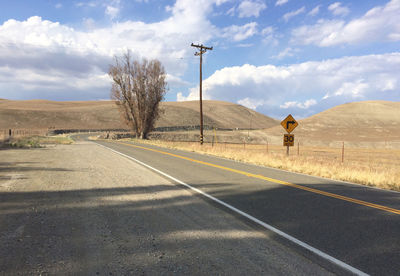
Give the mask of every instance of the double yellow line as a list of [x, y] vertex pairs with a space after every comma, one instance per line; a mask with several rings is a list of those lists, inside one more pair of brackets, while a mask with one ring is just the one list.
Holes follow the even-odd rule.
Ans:
[[200, 164], [224, 170], [247, 176], [248, 177], [260, 179], [270, 182], [292, 187], [314, 193], [322, 195], [329, 197], [338, 199], [373, 208], [385, 211], [396, 214], [400, 214], [400, 210], [360, 200], [327, 192], [312, 188], [275, 179], [264, 176], [243, 171], [211, 163], [202, 161], [179, 155], [150, 148], [131, 144], [122, 142], [115, 142], [121, 144], [128, 146], [142, 149], [162, 154], [171, 156], [189, 161]]

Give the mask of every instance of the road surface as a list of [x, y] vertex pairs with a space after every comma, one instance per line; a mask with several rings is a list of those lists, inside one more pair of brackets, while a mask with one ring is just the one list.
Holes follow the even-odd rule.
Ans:
[[[273, 233], [261, 229], [212, 203], [164, 177], [130, 160], [95, 143], [82, 141], [74, 144], [34, 149], [7, 149], [0, 152], [0, 275], [238, 275], [328, 275], [332, 272], [339, 273], [344, 272], [323, 262], [319, 262], [275, 237]], [[199, 175], [197, 185], [220, 186]], [[139, 157], [139, 152], [129, 152], [130, 147], [124, 146], [120, 150]]]
[[[205, 155], [125, 142], [106, 141], [102, 140], [97, 143], [124, 155], [157, 170], [166, 177], [188, 185], [212, 197], [210, 202], [220, 201], [227, 206], [215, 203], [219, 208], [233, 214], [256, 227], [263, 223], [270, 227], [272, 231], [266, 229], [267, 233], [284, 243], [287, 238], [293, 238], [296, 242], [286, 241], [298, 252], [317, 263], [332, 262], [348, 271], [378, 275], [400, 275], [400, 193], [370, 188], [352, 184], [286, 172], [279, 170], [250, 165]], [[305, 249], [304, 246], [310, 246], [312, 251]]]

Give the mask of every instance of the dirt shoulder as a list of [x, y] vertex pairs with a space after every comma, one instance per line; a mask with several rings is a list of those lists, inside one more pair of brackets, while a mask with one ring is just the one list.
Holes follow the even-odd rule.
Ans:
[[235, 275], [240, 274], [295, 274], [299, 275], [326, 274], [325, 270], [270, 238], [266, 232], [256, 230], [242, 221], [154, 173], [123, 157], [90, 142], [79, 142], [72, 145], [60, 145], [34, 149], [16, 149], [0, 150], [0, 251], [0, 275], [22, 275], [59, 274], [92, 275], [215, 274]]

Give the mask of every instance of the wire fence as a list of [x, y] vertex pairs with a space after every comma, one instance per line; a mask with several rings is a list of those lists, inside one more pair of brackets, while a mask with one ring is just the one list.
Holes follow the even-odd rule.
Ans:
[[[339, 146], [311, 146], [305, 145], [301, 142], [297, 142], [293, 147], [290, 147], [289, 156], [291, 158], [311, 159], [315, 161], [321, 160], [323, 162], [349, 163], [368, 164], [372, 166], [379, 163], [379, 166], [386, 166], [391, 167], [396, 166], [400, 167], [400, 149], [382, 148], [357, 148], [349, 146], [346, 142], [337, 143]], [[206, 151], [235, 152], [245, 152], [249, 155], [260, 154], [264, 154], [267, 159], [270, 156], [287, 157], [287, 150], [286, 146], [268, 143], [250, 143], [245, 141], [241, 143], [229, 142], [205, 142], [201, 147]], [[164, 141], [159, 140], [160, 143], [175, 147], [182, 146], [186, 148], [195, 147], [200, 147], [199, 141]]]
[[[400, 167], [400, 141], [391, 142], [391, 147], [388, 148], [387, 143], [383, 142], [376, 147], [353, 147], [349, 142], [339, 142], [329, 146], [309, 146], [313, 142], [304, 141], [297, 141], [293, 147], [290, 146], [289, 157], [298, 157], [324, 161], [331, 161], [341, 163], [350, 163], [375, 164], [379, 163], [380, 166], [396, 166]], [[255, 154], [273, 155], [282, 157], [286, 156], [286, 148], [281, 144], [269, 142], [273, 139], [267, 139], [263, 142], [251, 141], [242, 138], [242, 142], [225, 140], [221, 137], [208, 135], [202, 147], [205, 149], [211, 149], [217, 151], [228, 151], [232, 152], [239, 151], [244, 151], [250, 155]], [[65, 130], [43, 129], [24, 129], [0, 129], [0, 144], [8, 140], [32, 136], [43, 136], [64, 133], [79, 132], [90, 130]], [[172, 136], [170, 142], [162, 136], [155, 135], [152, 139], [157, 140], [165, 144], [173, 145], [185, 145], [188, 147], [198, 145], [199, 141], [197, 136], [190, 135], [186, 137], [183, 135]], [[124, 132], [124, 130], [93, 130], [91, 132], [99, 131], [104, 132]], [[399, 144], [393, 147], [395, 143]]]

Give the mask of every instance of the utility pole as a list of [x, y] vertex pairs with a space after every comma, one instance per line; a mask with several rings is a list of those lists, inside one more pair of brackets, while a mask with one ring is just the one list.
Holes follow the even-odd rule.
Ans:
[[200, 101], [200, 143], [202, 146], [203, 142], [203, 121], [202, 102], [202, 55], [208, 50], [213, 50], [213, 47], [207, 47], [202, 45], [196, 45], [192, 43], [191, 46], [194, 47], [199, 48], [199, 52], [197, 52], [196, 51], [195, 56], [200, 56], [200, 86], [199, 91], [200, 97], [199, 103]]

